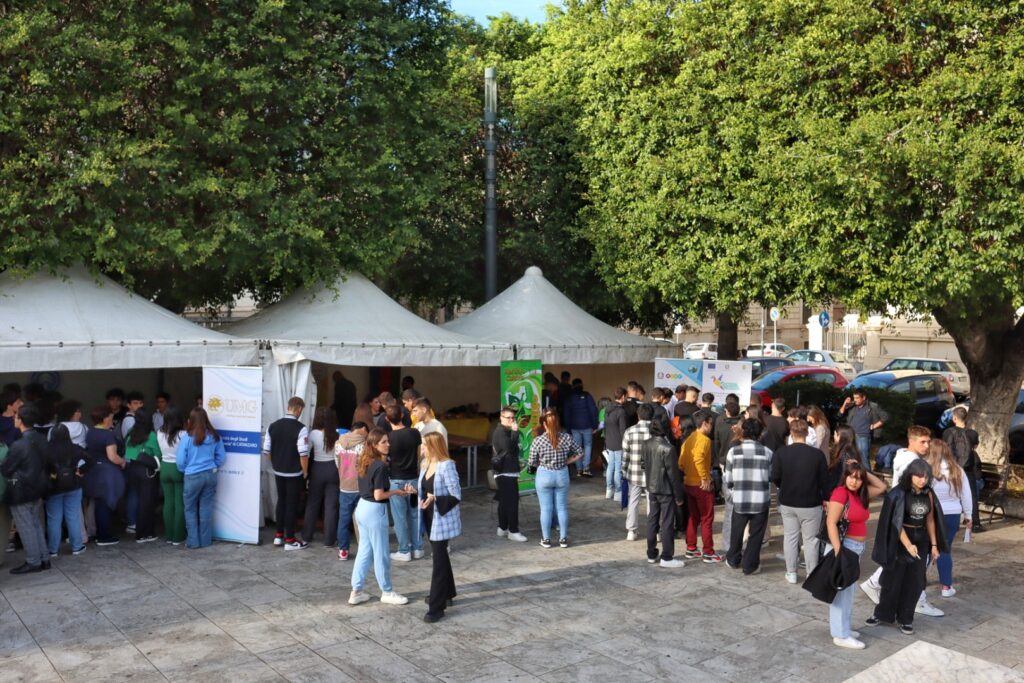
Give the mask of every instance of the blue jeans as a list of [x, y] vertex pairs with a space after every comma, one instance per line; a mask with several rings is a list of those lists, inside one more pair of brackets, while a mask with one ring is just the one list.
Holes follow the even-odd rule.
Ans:
[[578, 465], [578, 470], [584, 470], [589, 469], [591, 460], [592, 450], [592, 443], [593, 435], [592, 430], [588, 429], [581, 430], [573, 429], [571, 431], [572, 437], [576, 444], [582, 447], [584, 454], [582, 459]]
[[606, 489], [618, 492], [621, 487], [621, 467], [623, 454], [622, 450], [613, 451], [608, 449], [607, 453], [608, 463], [605, 471], [606, 481]]
[[[944, 586], [953, 586], [952, 572], [953, 568], [953, 561], [950, 553], [941, 553], [937, 561], [937, 567], [941, 584]], [[951, 514], [943, 515], [945, 524], [947, 542], [951, 550], [953, 542], [960, 527], [961, 513]], [[969, 516], [969, 511], [965, 511]]]
[[199, 548], [208, 546], [212, 544], [212, 526], [213, 504], [217, 486], [217, 472], [211, 469], [197, 474], [185, 474], [183, 491], [184, 511], [186, 526], [186, 545], [190, 548]]
[[857, 448], [861, 455], [861, 462], [864, 468], [868, 470], [869, 464], [869, 457], [872, 440], [872, 436], [869, 434], [865, 435], [855, 435], [855, 440]]
[[132, 527], [136, 526], [138, 503], [138, 494], [136, 489], [132, 486], [128, 486], [126, 491], [125, 500], [125, 510], [127, 521], [127, 525]]
[[341, 549], [348, 550], [350, 545], [350, 534], [349, 530], [353, 515], [359, 500], [359, 493], [339, 492], [339, 519], [337, 531], [338, 547]]
[[353, 591], [360, 591], [364, 589], [371, 564], [373, 565], [377, 582], [382, 592], [392, 592], [388, 532], [388, 523], [387, 504], [360, 499], [355, 510], [355, 519], [358, 526], [360, 537], [351, 580]]
[[66, 523], [68, 530], [69, 543], [73, 551], [79, 550], [83, 547], [81, 515], [82, 511], [82, 488], [67, 492], [50, 495], [45, 502], [47, 522], [47, 542], [49, 554], [58, 553], [61, 536], [61, 527], [62, 521]]
[[540, 518], [542, 539], [551, 539], [552, 512], [557, 511], [561, 539], [568, 537], [568, 518], [567, 499], [569, 487], [569, 475], [567, 467], [557, 470], [552, 470], [541, 467], [537, 470], [535, 481], [535, 488], [540, 507]]
[[[419, 508], [410, 504], [410, 500], [418, 502], [417, 498], [413, 496], [395, 496], [389, 499], [398, 547], [398, 552], [408, 553], [412, 550], [421, 551], [423, 546], [422, 534], [420, 528], [420, 521]], [[418, 480], [406, 479], [391, 479], [391, 490], [397, 490], [402, 488], [407, 484], [411, 484], [415, 489], [418, 485]]]
[[[837, 593], [829, 608], [830, 630], [833, 638], [845, 638], [850, 637], [853, 601], [858, 588], [857, 582], [854, 583]], [[865, 549], [865, 543], [848, 538], [843, 540], [843, 547], [855, 552], [859, 557]], [[827, 553], [832, 553], [831, 544], [827, 544], [828, 548]]]

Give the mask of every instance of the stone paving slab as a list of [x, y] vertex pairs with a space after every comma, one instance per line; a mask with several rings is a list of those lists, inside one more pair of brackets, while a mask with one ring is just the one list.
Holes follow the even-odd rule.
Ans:
[[[917, 618], [914, 638], [889, 628], [862, 629], [868, 648], [857, 652], [833, 647], [828, 631], [827, 607], [783, 579], [781, 520], [772, 515], [773, 541], [762, 553], [762, 574], [746, 577], [724, 566], [688, 561], [685, 568], [670, 571], [645, 562], [645, 542], [625, 542], [624, 517], [617, 504], [604, 498], [603, 481], [574, 480], [570, 497], [570, 549], [540, 549], [536, 498], [524, 497], [521, 518], [529, 542], [518, 544], [496, 537], [496, 510], [490, 491], [468, 491], [463, 502], [464, 535], [452, 543], [452, 561], [459, 595], [441, 623], [422, 622], [430, 574], [430, 559], [392, 565], [395, 589], [411, 597], [409, 606], [381, 605], [375, 582], [367, 587], [375, 599], [354, 608], [347, 604], [353, 562], [342, 563], [317, 535], [307, 551], [286, 553], [279, 548], [221, 543], [197, 552], [161, 543], [137, 545], [125, 534], [121, 544], [72, 557], [65, 546], [50, 571], [17, 578], [5, 570], [22, 562], [20, 553], [6, 555], [0, 575], [0, 681], [233, 681], [593, 681], [842, 681], [896, 656], [911, 643], [922, 642], [1024, 674], [1024, 524], [999, 522], [969, 545], [954, 546], [957, 597], [942, 600], [931, 588], [932, 601], [948, 612], [942, 619]], [[859, 593], [854, 606], [855, 625], [870, 614], [870, 602]], [[861, 567], [866, 575], [875, 569], [866, 552]]]

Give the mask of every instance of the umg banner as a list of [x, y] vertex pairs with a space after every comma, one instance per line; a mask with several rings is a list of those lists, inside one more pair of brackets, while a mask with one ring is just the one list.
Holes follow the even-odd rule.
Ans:
[[537, 360], [502, 361], [501, 368], [501, 404], [511, 406], [516, 412], [517, 427], [519, 432], [520, 462], [523, 468], [519, 478], [519, 489], [521, 493], [531, 492], [535, 490], [534, 476], [529, 474], [525, 468], [529, 456], [534, 430], [539, 424], [543, 384], [542, 377], [542, 362]]
[[212, 423], [225, 443], [226, 461], [218, 472], [217, 489], [214, 502], [213, 537], [219, 540], [253, 543], [259, 543], [262, 388], [262, 369], [258, 367], [213, 367], [203, 367], [203, 402]]
[[673, 359], [657, 358], [655, 362], [655, 378], [654, 385], [672, 389], [681, 384], [700, 387], [701, 393], [712, 393], [715, 397], [715, 405], [723, 405], [728, 394], [733, 393], [739, 396], [741, 405], [748, 405], [751, 395], [752, 363], [742, 361], [721, 361], [686, 359]]

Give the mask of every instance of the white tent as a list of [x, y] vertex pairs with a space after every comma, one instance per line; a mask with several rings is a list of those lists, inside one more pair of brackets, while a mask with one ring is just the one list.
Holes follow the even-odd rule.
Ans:
[[515, 344], [518, 358], [539, 359], [550, 364], [598, 364], [651, 362], [657, 357], [671, 354], [675, 347], [670, 343], [632, 334], [605, 324], [576, 305], [543, 277], [541, 269], [535, 266], [527, 269], [522, 277], [489, 302], [471, 313], [444, 325], [444, 329], [480, 339]]
[[0, 273], [0, 371], [124, 370], [129, 369], [198, 367], [205, 365], [256, 365], [259, 361], [259, 348], [254, 340], [237, 339], [199, 326], [125, 289], [108, 278], [91, 275], [84, 267], [71, 267], [56, 276], [41, 272], [23, 279], [8, 272]]

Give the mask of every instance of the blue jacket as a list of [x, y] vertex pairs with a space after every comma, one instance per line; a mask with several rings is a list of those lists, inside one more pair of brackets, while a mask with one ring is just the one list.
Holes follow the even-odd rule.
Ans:
[[[438, 463], [434, 478], [434, 490], [435, 500], [429, 540], [434, 541], [448, 540], [461, 535], [462, 530], [460, 505], [461, 493], [459, 478], [454, 461], [448, 460]], [[424, 484], [426, 469], [420, 471], [418, 486], [420, 500], [425, 499]], [[447, 511], [442, 514], [442, 509]]]
[[592, 430], [598, 428], [597, 409], [594, 400], [589, 392], [572, 392], [563, 402], [564, 418], [564, 426], [566, 430]]
[[222, 467], [226, 458], [226, 453], [222, 439], [214, 440], [212, 436], [208, 434], [202, 444], [196, 445], [191, 435], [183, 434], [179, 440], [176, 456], [177, 468], [185, 475], [192, 475]]

